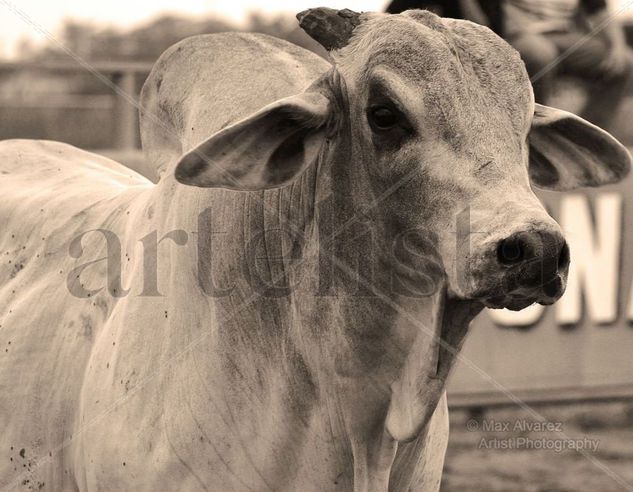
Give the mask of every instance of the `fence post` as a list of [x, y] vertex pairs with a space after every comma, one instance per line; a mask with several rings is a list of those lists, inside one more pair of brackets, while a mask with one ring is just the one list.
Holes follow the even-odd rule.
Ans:
[[113, 82], [128, 96], [125, 98], [117, 94], [115, 105], [115, 123], [116, 147], [120, 149], [135, 149], [137, 146], [137, 134], [138, 130], [137, 115], [137, 108], [127, 99], [130, 98], [137, 101], [135, 71], [130, 70], [113, 73]]

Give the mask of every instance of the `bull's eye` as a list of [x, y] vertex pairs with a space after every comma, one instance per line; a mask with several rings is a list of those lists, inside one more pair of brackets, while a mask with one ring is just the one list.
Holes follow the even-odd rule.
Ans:
[[392, 109], [386, 106], [375, 106], [368, 109], [368, 121], [373, 131], [384, 131], [389, 130], [399, 124], [399, 114]]

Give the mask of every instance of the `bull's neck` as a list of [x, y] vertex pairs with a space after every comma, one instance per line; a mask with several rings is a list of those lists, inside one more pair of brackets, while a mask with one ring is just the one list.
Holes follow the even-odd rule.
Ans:
[[[353, 201], [352, 189], [359, 186], [350, 174], [350, 162], [330, 160], [327, 166], [312, 166], [287, 187], [260, 192], [236, 192], [179, 185], [169, 174], [155, 188], [154, 201], [158, 210], [154, 215], [159, 239], [175, 229], [188, 233], [189, 243], [185, 249], [170, 244], [163, 247], [170, 252], [165, 267], [177, 272], [180, 278], [171, 278], [172, 284], [161, 290], [184, 306], [199, 298], [204, 302], [196, 308], [210, 310], [199, 315], [203, 319], [213, 315], [221, 325], [223, 314], [231, 314], [230, 329], [220, 328], [220, 332], [260, 329], [271, 329], [273, 323], [280, 339], [292, 346], [270, 348], [272, 358], [276, 349], [296, 351], [311, 373], [326, 371], [321, 377], [370, 378], [377, 389], [371, 398], [387, 401], [390, 386], [405, 358], [414, 331], [409, 321], [402, 323], [403, 314], [422, 319], [426, 303], [401, 298], [392, 288], [392, 265], [389, 258], [390, 240], [378, 214], [370, 208], [364, 211]], [[259, 352], [262, 346], [244, 347], [244, 353]], [[205, 324], [196, 319], [190, 326], [205, 330]], [[181, 292], [189, 292], [189, 298], [177, 299]], [[350, 155], [338, 149], [333, 154]]]
[[[201, 283], [207, 297], [216, 295], [207, 288], [225, 290], [227, 286], [209, 285], [219, 277], [231, 270], [231, 282], [240, 289], [248, 289], [258, 294], [270, 294], [266, 286], [276, 291], [290, 282], [294, 263], [300, 263], [305, 245], [310, 243], [315, 230], [315, 170], [309, 169], [287, 187], [257, 192], [238, 192], [219, 189], [200, 188], [178, 184], [172, 176], [165, 176], [157, 186], [153, 194], [153, 202], [158, 210], [154, 219], [159, 238], [174, 230], [184, 230], [189, 238], [189, 248], [171, 253], [188, 271], [195, 270], [198, 278], [186, 280]], [[279, 296], [279, 292], [273, 292], [273, 297]]]
[[[324, 474], [342, 482], [382, 482], [387, 481], [396, 446], [383, 427], [392, 397], [391, 383], [400, 376], [418, 331], [410, 316], [423, 320], [425, 302], [396, 298], [390, 288], [390, 266], [384, 262], [380, 223], [366, 224], [370, 216], [359, 216], [345, 189], [319, 190], [317, 185], [334, 181], [328, 176], [316, 178], [317, 170], [309, 169], [289, 187], [257, 193], [241, 193], [185, 187], [166, 178], [156, 187], [155, 202], [165, 209], [157, 214], [157, 228], [164, 233], [179, 228], [195, 235], [187, 251], [172, 247], [169, 262], [183, 278], [173, 278], [166, 292], [176, 309], [185, 311], [182, 325], [172, 328], [174, 340], [197, 340], [201, 332], [213, 333], [193, 349], [200, 352], [184, 365], [212, 361], [208, 366], [184, 367], [183, 372], [201, 375], [200, 381], [216, 402], [222, 402], [227, 393], [245, 399], [231, 418], [256, 427], [252, 434], [275, 435], [279, 442], [276, 450], [287, 448], [299, 457], [304, 449], [300, 434], [308, 441], [333, 443], [310, 458], [321, 465]], [[210, 432], [231, 432], [213, 419], [204, 423], [209, 412], [207, 399], [192, 403], [197, 422]], [[282, 423], [259, 428], [262, 415], [277, 415]], [[217, 403], [216, 413], [234, 412]], [[318, 469], [298, 458], [298, 466]], [[422, 349], [416, 359], [430, 356]], [[191, 331], [185, 338], [177, 330]], [[350, 468], [349, 454], [355, 458]]]

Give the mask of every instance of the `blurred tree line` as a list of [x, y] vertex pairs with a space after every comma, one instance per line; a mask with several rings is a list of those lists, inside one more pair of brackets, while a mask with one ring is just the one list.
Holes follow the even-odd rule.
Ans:
[[[68, 19], [64, 22], [57, 37], [63, 46], [87, 62], [154, 62], [166, 48], [185, 38], [196, 35], [232, 31], [259, 32], [282, 38], [323, 55], [321, 48], [299, 28], [295, 17], [286, 15], [266, 16], [252, 12], [244, 26], [240, 27], [215, 17], [196, 18], [173, 15], [164, 15], [131, 29], [121, 29], [113, 27], [103, 27], [89, 21]], [[49, 93], [82, 94], [111, 94], [110, 90], [104, 84], [88, 73], [72, 74], [30, 70], [26, 72], [0, 73], [0, 97], [42, 97]], [[75, 63], [64, 51], [54, 44], [35, 47], [30, 41], [24, 40], [17, 45], [17, 57], [19, 61], [35, 65], [39, 62], [62, 62]]]
[[[258, 32], [272, 35], [311, 49], [315, 49], [315, 43], [299, 29], [297, 21], [292, 16], [281, 15], [266, 17], [257, 13], [251, 13], [244, 28], [239, 28], [223, 20], [211, 17], [202, 19], [169, 15], [164, 15], [131, 30], [123, 30], [110, 27], [102, 28], [89, 22], [73, 20], [67, 20], [62, 27], [60, 41], [69, 49], [88, 61], [155, 61], [165, 49], [184, 38], [196, 35], [240, 30], [250, 32]], [[53, 46], [49, 46], [37, 53], [31, 53], [35, 58], [58, 59], [68, 58], [66, 54], [62, 53]]]
[[[37, 45], [26, 39], [19, 43], [17, 60], [26, 64], [18, 69], [13, 65], [0, 65], [0, 139], [15, 138], [36, 138], [63, 141], [83, 148], [102, 149], [115, 147], [120, 136], [118, 114], [120, 100], [109, 86], [85, 69], [64, 50], [69, 50], [87, 63], [106, 62], [118, 63], [145, 62], [150, 65], [171, 45], [189, 36], [230, 31], [247, 31], [264, 33], [285, 39], [319, 53], [321, 48], [300, 29], [295, 18], [291, 15], [265, 16], [253, 13], [242, 26], [236, 26], [215, 17], [185, 17], [174, 15], [165, 15], [130, 29], [107, 27], [87, 21], [67, 20], [56, 34], [57, 43]], [[52, 70], [41, 65], [59, 62], [78, 70]], [[145, 76], [141, 72], [134, 79], [136, 96], [140, 93]]]

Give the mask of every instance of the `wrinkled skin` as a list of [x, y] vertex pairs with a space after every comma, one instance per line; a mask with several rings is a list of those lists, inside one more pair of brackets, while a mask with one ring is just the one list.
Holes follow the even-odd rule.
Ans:
[[[289, 44], [265, 36], [228, 34], [198, 37], [181, 42], [162, 56], [143, 89], [143, 147], [162, 177], [156, 186], [109, 161], [60, 144], [17, 141], [0, 144], [3, 225], [2, 252], [24, 267], [3, 266], [1, 347], [9, 349], [0, 359], [0, 417], [7, 427], [0, 439], [0, 485], [27, 482], [57, 490], [438, 490], [448, 430], [444, 384], [469, 323], [484, 305], [553, 302], [563, 288], [550, 295], [538, 288], [499, 290], [514, 269], [498, 264], [496, 243], [519, 230], [538, 230], [559, 237], [561, 232], [531, 192], [530, 181], [556, 189], [613, 182], [627, 172], [629, 155], [608, 135], [572, 116], [535, 107], [525, 71], [515, 51], [485, 28], [414, 12], [398, 16], [364, 15], [348, 45], [331, 53], [333, 64]], [[106, 244], [98, 232], [84, 238], [81, 258], [68, 255], [68, 245], [79, 233], [96, 228], [110, 229], [121, 238], [123, 287], [132, 289], [124, 298], [111, 287], [80, 300], [61, 286], [72, 268], [106, 256]], [[138, 252], [138, 242], [156, 230], [159, 238], [176, 229], [187, 235], [187, 244], [174, 232], [157, 249], [159, 295], [147, 290], [144, 256]], [[372, 130], [367, 108], [387, 98], [407, 116], [387, 132]], [[469, 208], [473, 234], [467, 234], [469, 249], [456, 250], [456, 219]], [[105, 285], [105, 262], [98, 262], [81, 273], [80, 282], [94, 289]], [[594, 144], [586, 148], [567, 138], [569, 127]], [[575, 155], [573, 162], [556, 152], [554, 143]], [[612, 159], [608, 169], [591, 148]], [[554, 272], [564, 284], [566, 266]]]

